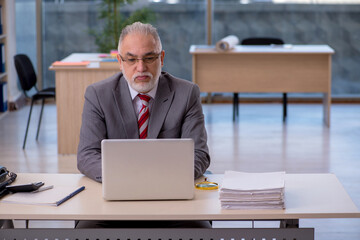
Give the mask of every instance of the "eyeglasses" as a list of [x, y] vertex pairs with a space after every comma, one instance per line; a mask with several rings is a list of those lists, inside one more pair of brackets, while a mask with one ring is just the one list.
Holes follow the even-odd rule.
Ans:
[[161, 53], [157, 53], [159, 54], [155, 54], [151, 55], [141, 58], [130, 57], [124, 58], [119, 54], [120, 57], [122, 61], [126, 62], [129, 65], [133, 65], [139, 61], [141, 60], [146, 64], [150, 64], [154, 62], [159, 57]]

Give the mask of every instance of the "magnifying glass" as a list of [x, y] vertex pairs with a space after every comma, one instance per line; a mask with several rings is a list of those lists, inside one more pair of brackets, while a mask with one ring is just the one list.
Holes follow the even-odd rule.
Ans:
[[213, 190], [218, 189], [218, 184], [214, 182], [210, 182], [206, 180], [208, 179], [206, 177], [205, 180], [196, 184], [195, 183], [195, 187], [198, 189], [205, 190]]

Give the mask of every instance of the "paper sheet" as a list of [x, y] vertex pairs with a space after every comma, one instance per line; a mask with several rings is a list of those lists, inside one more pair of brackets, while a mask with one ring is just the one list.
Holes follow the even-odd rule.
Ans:
[[[56, 206], [56, 203], [62, 199], [69, 195], [77, 189], [80, 187], [74, 186], [54, 186], [54, 188], [47, 190], [35, 193], [31, 192], [20, 192], [8, 195], [1, 200], [0, 203], [26, 204], [35, 205], [49, 205]], [[68, 200], [71, 201], [71, 199]]]

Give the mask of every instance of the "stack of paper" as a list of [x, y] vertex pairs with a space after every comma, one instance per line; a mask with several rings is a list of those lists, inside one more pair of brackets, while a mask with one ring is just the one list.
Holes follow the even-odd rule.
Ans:
[[254, 173], [250, 173], [230, 171], [226, 171], [220, 192], [220, 199], [222, 208], [227, 209], [285, 209], [284, 200], [285, 174], [284, 172]]
[[100, 68], [113, 68], [117, 69], [119, 68], [119, 64], [117, 58], [103, 58], [105, 59], [101, 59], [100, 64]]

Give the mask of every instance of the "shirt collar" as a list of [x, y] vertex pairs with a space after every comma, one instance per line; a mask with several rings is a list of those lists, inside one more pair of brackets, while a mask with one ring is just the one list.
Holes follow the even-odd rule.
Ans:
[[[158, 82], [153, 89], [147, 93], [145, 94], [151, 97], [153, 99], [155, 99], [156, 92], [158, 87]], [[138, 92], [131, 87], [130, 84], [128, 84], [132, 100], [134, 100], [134, 98], [140, 93]]]

